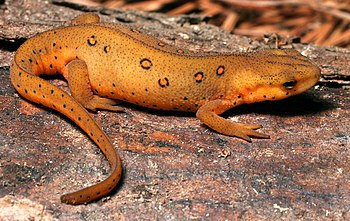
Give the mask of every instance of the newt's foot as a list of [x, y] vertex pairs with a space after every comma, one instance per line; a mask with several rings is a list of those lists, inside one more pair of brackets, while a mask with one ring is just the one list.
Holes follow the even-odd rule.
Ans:
[[116, 112], [123, 112], [125, 111], [124, 108], [119, 107], [117, 106], [113, 106], [118, 104], [118, 101], [106, 98], [103, 98], [96, 95], [93, 95], [93, 98], [87, 102], [83, 104], [84, 107], [92, 111], [96, 111], [96, 109], [106, 110]]
[[263, 127], [261, 125], [253, 124], [247, 124], [237, 123], [217, 115], [224, 112], [224, 111], [233, 107], [233, 102], [228, 101], [224, 100], [215, 100], [211, 101], [199, 108], [196, 114], [197, 118], [201, 120], [203, 123], [212, 129], [222, 134], [229, 136], [233, 136], [241, 138], [251, 143], [251, 137], [258, 138], [262, 138], [266, 139], [271, 137], [267, 135], [256, 131], [254, 131]]
[[[229, 121], [230, 126], [229, 126], [227, 130], [235, 130], [232, 132], [227, 131], [229, 132], [225, 135], [234, 136], [236, 136], [241, 138], [249, 142], [251, 142], [251, 138], [250, 137], [265, 139], [269, 139], [271, 137], [270, 136], [256, 131], [254, 130], [259, 129], [263, 127], [260, 125], [251, 125], [247, 124], [235, 123], [226, 119], [223, 119]], [[223, 134], [225, 134], [225, 131], [223, 131]]]
[[260, 125], [254, 125], [238, 123], [232, 121], [227, 119], [225, 119], [217, 115], [216, 115], [215, 119], [211, 123], [210, 120], [203, 120], [201, 119], [204, 123], [212, 129], [222, 134], [229, 136], [233, 136], [241, 138], [249, 142], [251, 142], [251, 137], [258, 138], [267, 139], [271, 137], [267, 135], [256, 131], [254, 131], [263, 127]]
[[90, 23], [98, 23], [100, 22], [100, 18], [97, 14], [93, 13], [84, 13], [74, 18], [71, 22], [72, 25], [89, 24]]

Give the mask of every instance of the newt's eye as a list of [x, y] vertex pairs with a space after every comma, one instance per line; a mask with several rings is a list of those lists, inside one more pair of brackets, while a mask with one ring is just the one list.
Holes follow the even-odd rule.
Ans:
[[297, 81], [295, 80], [291, 81], [289, 81], [284, 83], [283, 86], [285, 88], [289, 90], [294, 88], [294, 87], [297, 83]]

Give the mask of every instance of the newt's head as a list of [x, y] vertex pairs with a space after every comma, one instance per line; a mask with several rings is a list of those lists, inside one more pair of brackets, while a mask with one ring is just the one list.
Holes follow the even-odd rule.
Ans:
[[291, 49], [284, 50], [276, 49], [272, 49], [268, 50], [264, 50], [254, 53], [251, 65], [246, 77], [248, 80], [244, 81], [245, 86], [241, 85], [246, 89], [242, 92], [245, 102], [248, 103], [267, 100], [278, 100], [304, 92], [316, 84], [320, 77], [320, 69], [308, 59], [295, 50]]

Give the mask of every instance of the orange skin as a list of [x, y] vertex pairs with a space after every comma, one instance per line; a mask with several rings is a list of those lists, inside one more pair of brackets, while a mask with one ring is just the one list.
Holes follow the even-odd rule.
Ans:
[[[115, 106], [115, 100], [121, 100], [154, 109], [196, 112], [196, 116], [205, 124], [217, 132], [251, 141], [251, 137], [260, 138], [269, 138], [269, 136], [255, 131], [262, 126], [236, 123], [223, 118], [218, 115], [229, 109], [245, 103], [283, 99], [303, 92], [316, 84], [320, 77], [320, 69], [296, 51], [275, 49], [263, 50], [254, 53], [226, 54], [217, 55], [200, 53], [195, 53], [168, 45], [156, 39], [126, 27], [107, 23], [100, 23], [97, 15], [89, 13], [77, 17], [72, 22], [72, 26], [59, 28], [42, 33], [28, 40], [18, 49], [11, 67], [11, 82], [18, 92], [25, 98], [61, 112], [81, 127], [103, 152], [111, 165], [112, 173], [106, 180], [90, 187], [61, 196], [61, 202], [69, 204], [81, 204], [96, 200], [108, 194], [119, 182], [122, 171], [121, 161], [111, 141], [86, 110], [104, 109], [114, 111], [123, 111], [120, 107]], [[39, 77], [42, 74], [62, 74], [67, 80], [71, 91], [71, 95]]]

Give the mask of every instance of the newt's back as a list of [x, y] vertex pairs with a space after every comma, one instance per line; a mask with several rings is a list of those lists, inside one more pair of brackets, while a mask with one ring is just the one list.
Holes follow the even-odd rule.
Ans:
[[[215, 55], [206, 53], [195, 53], [168, 45], [146, 35], [122, 26], [100, 23], [95, 23], [61, 28], [43, 33], [25, 43], [19, 50], [24, 53], [17, 53], [16, 60], [25, 68], [38, 75], [43, 73], [48, 74], [63, 73], [68, 78], [65, 68], [66, 64], [75, 59], [83, 60], [88, 65], [90, 82], [93, 92], [100, 96], [127, 101], [139, 105], [151, 108], [169, 110], [195, 111], [206, 102], [220, 98], [229, 98], [238, 93], [244, 97], [262, 86], [267, 89], [282, 85], [287, 81], [297, 80], [309, 88], [308, 80], [312, 85], [319, 79], [319, 69], [294, 50], [265, 50], [255, 53]], [[262, 99], [254, 94], [253, 98], [249, 95], [248, 103], [262, 100], [281, 99], [288, 96], [281, 96], [276, 90], [276, 95], [269, 93], [270, 99]], [[303, 91], [300, 85], [299, 90], [289, 91], [288, 97]]]

